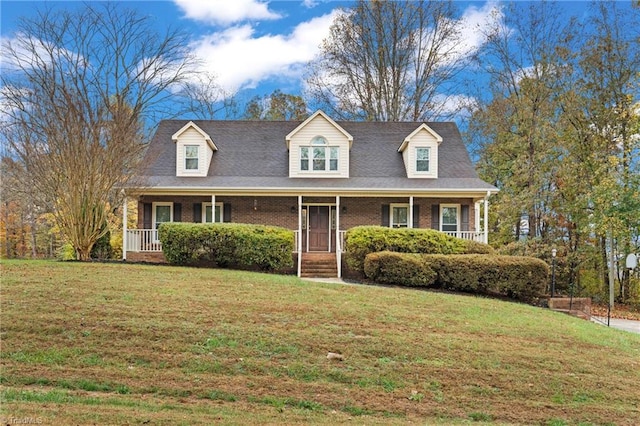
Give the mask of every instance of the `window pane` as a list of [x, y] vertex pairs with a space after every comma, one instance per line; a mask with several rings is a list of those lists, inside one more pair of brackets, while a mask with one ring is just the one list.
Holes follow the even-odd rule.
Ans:
[[301, 147], [300, 155], [301, 157], [301, 161], [300, 166], [301, 170], [309, 170], [309, 148], [307, 147]]
[[322, 171], [326, 170], [326, 160], [325, 162], [326, 151], [324, 147], [313, 147], [313, 171]]
[[331, 147], [330, 150], [330, 170], [333, 171], [337, 171], [338, 169], [338, 156], [339, 152], [338, 147]]
[[458, 232], [458, 207], [443, 207], [442, 212], [442, 231], [451, 232]]
[[429, 148], [417, 148], [416, 153], [417, 157], [416, 164], [416, 170], [418, 171], [429, 172], [429, 160], [430, 152]]
[[221, 210], [221, 206], [220, 205], [216, 205], [215, 208], [215, 218], [216, 223], [218, 223], [222, 222]]
[[395, 227], [407, 227], [408, 207], [393, 207], [392, 214], [392, 225]]
[[205, 205], [205, 222], [207, 223], [211, 223], [212, 221], [212, 210], [211, 205], [207, 205], [206, 207]]
[[194, 159], [185, 159], [185, 168], [188, 170], [197, 170], [198, 168], [198, 159], [196, 158]]
[[314, 145], [325, 145], [327, 144], [327, 140], [324, 137], [320, 136], [316, 136], [311, 140], [311, 144]]
[[188, 158], [197, 158], [198, 156], [198, 146], [196, 145], [189, 145], [185, 146], [185, 157]]
[[170, 222], [171, 220], [171, 206], [168, 206], [162, 205], [160, 206], [156, 206], [156, 221], [157, 223], [166, 222]]

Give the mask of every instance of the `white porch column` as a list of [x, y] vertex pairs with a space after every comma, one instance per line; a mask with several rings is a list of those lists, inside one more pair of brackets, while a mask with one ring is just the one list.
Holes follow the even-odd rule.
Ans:
[[483, 226], [484, 230], [484, 243], [488, 244], [488, 218], [489, 202], [488, 200], [490, 195], [490, 191], [487, 191], [487, 194], [484, 199], [484, 222]]
[[339, 279], [341, 276], [341, 257], [342, 247], [340, 243], [340, 196], [336, 195], [336, 207], [335, 240], [336, 251], [337, 273]]
[[[215, 194], [212, 194], [211, 196], [212, 210], [212, 223], [215, 223], [216, 221], [215, 216], [215, 212], [216, 198]], [[204, 213], [206, 219], [206, 211], [202, 213]], [[221, 214], [222, 216], [222, 211]]]
[[481, 216], [480, 213], [481, 203], [478, 201], [474, 203], [474, 228], [476, 235], [480, 232], [480, 227], [481, 219], [480, 221]]
[[126, 255], [128, 246], [127, 241], [127, 235], [128, 231], [127, 224], [127, 218], [128, 214], [127, 207], [127, 203], [128, 199], [126, 195], [123, 190], [124, 199], [123, 202], [123, 228], [122, 251], [122, 260], [126, 260]]
[[414, 198], [415, 197], [411, 196], [409, 198], [409, 205], [408, 218], [408, 222], [407, 227], [409, 228], [413, 228], [413, 222], [414, 224], [413, 217], [413, 212]]
[[302, 231], [303, 233], [302, 226], [302, 197], [300, 194], [298, 197], [298, 238], [297, 245], [298, 259], [297, 266], [297, 276], [301, 278], [302, 251], [302, 238], [303, 240]]

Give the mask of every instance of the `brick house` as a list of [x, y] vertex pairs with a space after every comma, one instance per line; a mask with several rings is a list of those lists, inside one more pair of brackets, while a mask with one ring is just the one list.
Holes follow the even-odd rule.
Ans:
[[135, 198], [138, 202], [137, 229], [125, 229], [123, 258], [133, 260], [163, 260], [156, 230], [161, 222], [231, 222], [282, 226], [295, 231], [298, 276], [305, 274], [304, 260], [319, 257], [332, 263], [333, 275], [341, 276], [341, 249], [345, 231], [358, 225], [378, 225], [394, 227], [432, 228], [462, 238], [487, 242], [487, 229], [481, 229], [481, 216], [487, 223], [488, 197], [498, 189], [478, 178], [455, 123], [393, 122], [336, 122], [320, 110], [303, 122], [283, 121], [207, 121], [167, 120], [160, 123], [145, 155], [139, 179], [125, 190], [128, 199]]

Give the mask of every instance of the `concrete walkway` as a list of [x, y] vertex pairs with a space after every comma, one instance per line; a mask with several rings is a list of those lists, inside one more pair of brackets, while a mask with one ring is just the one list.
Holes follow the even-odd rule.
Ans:
[[[610, 318], [610, 327], [626, 331], [640, 334], [640, 321]], [[593, 316], [592, 321], [605, 326], [607, 325], [607, 317], [597, 317]]]

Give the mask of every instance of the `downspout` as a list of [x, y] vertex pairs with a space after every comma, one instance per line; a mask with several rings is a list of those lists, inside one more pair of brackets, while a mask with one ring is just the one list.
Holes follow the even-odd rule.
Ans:
[[300, 194], [298, 197], [298, 233], [297, 250], [298, 254], [297, 261], [297, 277], [301, 277], [302, 252], [302, 197]]

